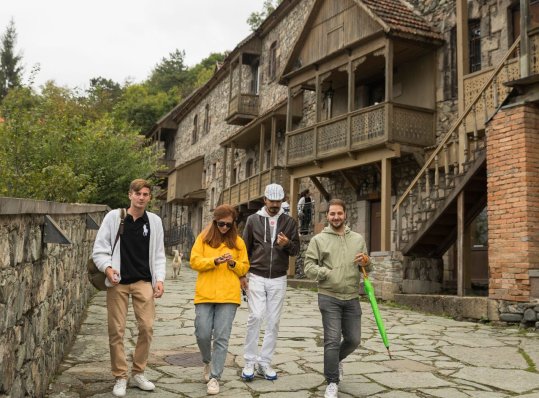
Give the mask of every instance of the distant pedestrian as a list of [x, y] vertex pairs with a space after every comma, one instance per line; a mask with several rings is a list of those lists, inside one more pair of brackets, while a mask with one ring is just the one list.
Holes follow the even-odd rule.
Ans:
[[309, 232], [312, 219], [313, 209], [314, 202], [312, 200], [309, 189], [306, 189], [300, 193], [300, 198], [297, 205], [298, 215], [300, 222], [300, 234], [304, 235]]
[[[249, 313], [244, 351], [245, 365], [242, 372], [242, 378], [247, 381], [253, 380], [255, 371], [268, 380], [275, 380], [277, 375], [271, 364], [277, 341], [280, 318], [285, 298], [289, 257], [297, 255], [299, 248], [299, 239], [297, 225], [294, 219], [285, 214], [281, 206], [285, 195], [282, 186], [275, 184], [270, 184], [265, 188], [264, 201], [265, 206], [256, 213], [248, 217], [243, 234], [243, 238], [246, 244], [250, 262], [249, 278], [244, 282], [247, 292]], [[260, 352], [258, 351], [259, 335], [264, 317], [266, 321], [266, 327]]]
[[112, 393], [119, 398], [125, 396], [128, 376], [128, 367], [124, 347], [124, 336], [130, 296], [138, 325], [138, 337], [133, 357], [132, 376], [137, 388], [148, 391], [154, 390], [155, 385], [145, 377], [144, 372], [146, 367], [153, 334], [153, 326], [155, 315], [155, 298], [159, 298], [163, 295], [166, 270], [166, 259], [164, 249], [164, 236], [162, 222], [157, 215], [145, 210], [151, 198], [151, 185], [146, 180], [137, 179], [131, 182], [128, 195], [130, 202], [123, 224], [123, 233], [119, 234], [121, 219], [120, 211], [111, 211], [104, 218], [95, 240], [92, 257], [98, 269], [106, 274], [108, 329], [112, 374], [117, 379]]
[[281, 207], [283, 210], [284, 214], [289, 215], [290, 213], [290, 205], [288, 201], [288, 197], [286, 194], [282, 203], [281, 202]]
[[225, 204], [215, 208], [212, 221], [197, 238], [192, 249], [190, 258], [191, 268], [198, 272], [195, 293], [195, 334], [204, 365], [203, 375], [207, 385], [207, 394], [214, 395], [219, 393], [219, 383], [224, 367], [233, 322], [237, 308], [241, 304], [240, 287], [240, 278], [246, 274], [249, 268], [247, 252], [243, 239], [239, 236], [235, 222], [237, 215], [236, 211], [232, 206]]
[[323, 229], [321, 233], [312, 238], [305, 255], [305, 272], [308, 277], [318, 281], [318, 303], [322, 318], [324, 333], [324, 374], [328, 383], [324, 398], [338, 398], [338, 384], [344, 374], [342, 361], [359, 346], [361, 335], [361, 309], [359, 301], [360, 265], [371, 266], [364, 238], [359, 234], [350, 230], [345, 224], [346, 218], [346, 207], [344, 201], [337, 199], [331, 199], [329, 204], [326, 216], [329, 225]]

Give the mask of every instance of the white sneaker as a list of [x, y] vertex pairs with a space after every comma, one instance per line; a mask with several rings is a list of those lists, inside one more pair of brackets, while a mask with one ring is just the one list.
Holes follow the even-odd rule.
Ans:
[[277, 375], [275, 371], [273, 370], [269, 364], [259, 364], [257, 370], [258, 374], [268, 380], [275, 380], [277, 379]]
[[112, 392], [114, 396], [119, 397], [124, 397], [126, 394], [127, 380], [122, 378], [117, 378]]
[[335, 383], [330, 383], [326, 388], [324, 398], [338, 398], [338, 385]]
[[133, 379], [137, 387], [145, 391], [151, 391], [155, 389], [155, 385], [146, 378], [143, 373], [133, 375]]
[[343, 362], [341, 362], [343, 361], [339, 362], [339, 379], [341, 382], [344, 378], [344, 375]]
[[207, 384], [207, 394], [210, 395], [215, 395], [219, 393], [219, 383], [217, 379], [213, 378], [211, 378]]
[[254, 378], [254, 372], [255, 364], [253, 363], [248, 363], [250, 362], [246, 363], [242, 371], [242, 379], [245, 381], [252, 381]]
[[203, 375], [206, 382], [206, 383], [210, 381], [210, 378], [211, 366], [208, 362], [207, 364], [204, 364]]

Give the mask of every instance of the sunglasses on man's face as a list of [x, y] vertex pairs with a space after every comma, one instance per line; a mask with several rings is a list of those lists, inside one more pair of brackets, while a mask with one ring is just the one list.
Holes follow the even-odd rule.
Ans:
[[224, 227], [226, 226], [227, 228], [231, 228], [233, 225], [234, 224], [222, 221], [216, 221], [216, 225], [219, 227]]

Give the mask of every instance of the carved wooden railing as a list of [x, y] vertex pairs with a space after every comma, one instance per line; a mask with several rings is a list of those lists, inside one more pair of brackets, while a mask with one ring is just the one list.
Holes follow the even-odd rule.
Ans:
[[259, 108], [259, 96], [254, 94], [237, 94], [230, 99], [228, 111], [228, 116], [231, 117], [236, 114], [240, 114], [254, 116], [258, 116]]
[[[419, 230], [436, 208], [452, 191], [455, 185], [455, 177], [464, 173], [475, 160], [479, 153], [486, 148], [486, 138], [484, 132], [479, 132], [509, 94], [510, 89], [502, 83], [517, 78], [521, 75], [513, 55], [518, 54], [520, 39], [519, 37], [511, 47], [497, 67], [492, 70], [488, 78], [482, 77], [482, 84], [473, 97], [466, 101], [464, 111], [445, 135], [419, 172], [397, 201], [393, 209], [394, 217], [396, 221], [395, 240], [398, 249], [411, 238], [411, 234]], [[459, 157], [459, 147], [462, 153]], [[477, 77], [476, 73], [471, 78]]]
[[252, 200], [257, 200], [263, 197], [266, 185], [273, 183], [277, 183], [282, 185], [287, 192], [289, 184], [289, 174], [283, 167], [275, 167], [252, 176], [223, 190], [220, 199], [221, 204], [226, 203], [235, 206], [246, 203]]
[[385, 102], [327, 120], [314, 125], [287, 133], [286, 145], [287, 151], [287, 165], [294, 165], [322, 159], [379, 144], [388, 141], [392, 141], [414, 145], [428, 146], [434, 144], [434, 111], [427, 109], [397, 103]]

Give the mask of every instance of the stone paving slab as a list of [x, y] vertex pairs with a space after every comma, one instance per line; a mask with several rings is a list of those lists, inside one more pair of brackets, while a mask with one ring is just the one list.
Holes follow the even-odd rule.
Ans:
[[[362, 346], [345, 360], [345, 377], [339, 386], [339, 398], [371, 397], [390, 398], [436, 397], [441, 398], [539, 398], [539, 336], [535, 333], [526, 333], [514, 328], [504, 328], [469, 322], [460, 322], [447, 318], [423, 314], [380, 304], [380, 310], [385, 322], [393, 358], [390, 360], [381, 340], [368, 302], [362, 300]], [[229, 345], [229, 353], [221, 382], [220, 397], [249, 398], [308, 398], [323, 397], [325, 385], [323, 374], [323, 333], [316, 293], [310, 289], [288, 288], [279, 337], [273, 364], [280, 377], [273, 382], [258, 378], [248, 384], [240, 379], [243, 362], [243, 344], [248, 313], [246, 302], [238, 308]], [[127, 397], [155, 398], [168, 397], [206, 397], [206, 386], [202, 379], [202, 364], [195, 359], [198, 351], [194, 334], [194, 284], [197, 274], [185, 266], [179, 279], [166, 281], [164, 297], [157, 301], [157, 311], [152, 348], [146, 375], [157, 384], [157, 390], [150, 394], [132, 386], [128, 388]], [[91, 300], [84, 323], [70, 351], [66, 354], [56, 377], [51, 382], [47, 396], [54, 398], [112, 397], [111, 391], [114, 381], [111, 375], [106, 322], [105, 293], [99, 292]], [[129, 358], [132, 354], [137, 334], [136, 322], [131, 307], [126, 332], [126, 351]], [[171, 364], [173, 358], [193, 358], [194, 364]]]

